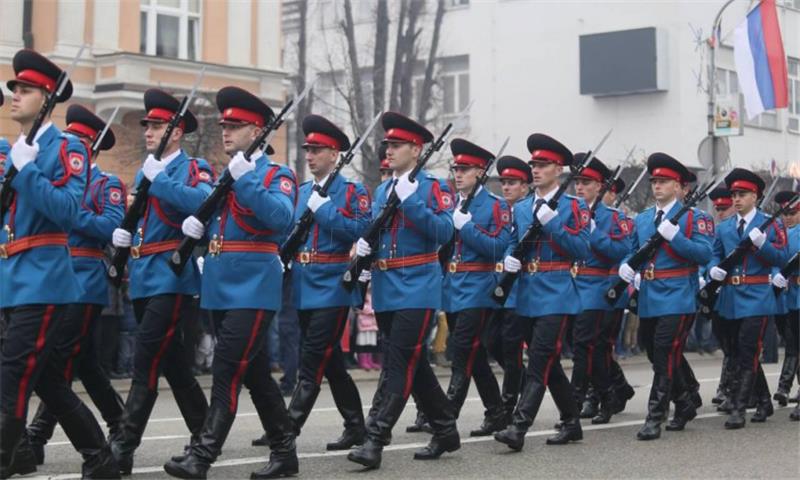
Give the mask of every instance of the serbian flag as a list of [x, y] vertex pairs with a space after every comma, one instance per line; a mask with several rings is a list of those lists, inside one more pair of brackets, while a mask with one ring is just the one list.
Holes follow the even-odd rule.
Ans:
[[752, 118], [767, 110], [788, 107], [788, 79], [787, 66], [776, 9], [775, 0], [762, 0], [756, 7], [748, 13], [746, 18], [736, 29], [734, 35], [734, 55], [739, 84], [744, 97], [748, 117]]

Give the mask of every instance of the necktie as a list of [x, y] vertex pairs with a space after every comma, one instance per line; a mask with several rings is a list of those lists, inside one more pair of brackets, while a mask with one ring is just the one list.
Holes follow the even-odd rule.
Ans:
[[662, 221], [663, 216], [664, 212], [663, 210], [659, 210], [655, 218], [655, 222], [654, 222], [656, 226], [659, 226]]
[[740, 238], [743, 234], [744, 229], [745, 225], [745, 219], [740, 219], [737, 230], [739, 236]]

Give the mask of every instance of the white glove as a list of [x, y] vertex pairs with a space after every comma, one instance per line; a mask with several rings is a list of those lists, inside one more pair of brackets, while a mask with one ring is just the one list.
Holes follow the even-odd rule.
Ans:
[[309, 209], [314, 213], [323, 205], [331, 200], [329, 196], [322, 196], [315, 190], [314, 190], [308, 200], [307, 205]]
[[204, 235], [205, 228], [202, 222], [194, 216], [189, 216], [183, 221], [181, 229], [183, 234], [194, 239], [199, 239]]
[[641, 277], [642, 278], [640, 273], [636, 273], [633, 280], [633, 284], [636, 291], [640, 290], [641, 281]]
[[713, 280], [720, 281], [724, 281], [728, 274], [728, 272], [714, 265], [709, 271], [709, 275]]
[[408, 173], [401, 176], [398, 180], [395, 190], [401, 202], [405, 201], [409, 197], [415, 192], [419, 186], [419, 182], [415, 181], [411, 182], [408, 177], [409, 175]]
[[596, 221], [593, 219], [591, 219], [590, 228], [590, 233], [593, 233], [596, 228]]
[[358, 281], [362, 283], [366, 283], [370, 281], [371, 279], [371, 270], [362, 270], [362, 272], [360, 273]]
[[167, 167], [163, 162], [158, 160], [151, 154], [149, 154], [146, 159], [142, 168], [143, 174], [148, 180], [152, 182], [158, 174], [162, 172]]
[[550, 222], [554, 218], [557, 216], [557, 212], [550, 208], [548, 204], [544, 203], [539, 208], [537, 214], [537, 218], [543, 226]]
[[520, 260], [510, 255], [505, 257], [503, 263], [505, 272], [513, 273], [518, 272], [521, 268], [521, 264]]
[[372, 253], [372, 249], [367, 241], [360, 237], [356, 243], [356, 255], [359, 257], [364, 257], [368, 256]]
[[779, 272], [778, 272], [773, 276], [772, 280], [772, 284], [776, 287], [783, 289], [787, 287], [788, 285], [788, 280]]
[[26, 135], [20, 135], [18, 139], [11, 148], [10, 154], [13, 166], [19, 171], [23, 171], [21, 170], [30, 163], [34, 162], [39, 151], [39, 147], [37, 142], [33, 142], [30, 146], [25, 143]]
[[627, 263], [623, 263], [619, 269], [619, 277], [627, 283], [631, 283], [634, 279], [636, 273]]
[[231, 160], [228, 165], [228, 169], [233, 179], [237, 180], [246, 173], [255, 169], [255, 163], [247, 160], [244, 155], [242, 151], [239, 151]]
[[756, 248], [760, 249], [765, 243], [767, 238], [765, 233], [758, 228], [753, 228], [748, 234], [750, 239]]
[[666, 240], [669, 242], [672, 241], [679, 231], [680, 227], [674, 224], [670, 221], [662, 221], [659, 225], [657, 229], [658, 233]]
[[196, 259], [196, 262], [198, 270], [201, 275], [203, 274], [204, 262], [204, 257], [201, 256]]
[[116, 228], [113, 232], [112, 237], [112, 243], [115, 247], [122, 248], [126, 248], [132, 246], [132, 234], [125, 230], [120, 228]]
[[470, 212], [462, 213], [460, 209], [459, 209], [454, 212], [453, 216], [453, 220], [454, 224], [456, 230], [461, 230], [465, 224], [472, 220], [472, 216]]
[[702, 289], [706, 286], [707, 282], [704, 276], [700, 275], [698, 277], [699, 284], [699, 288]]

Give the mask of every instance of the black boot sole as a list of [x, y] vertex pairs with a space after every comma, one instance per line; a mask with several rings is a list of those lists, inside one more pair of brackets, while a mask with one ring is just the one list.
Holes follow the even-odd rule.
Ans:
[[188, 472], [182, 468], [177, 465], [172, 464], [177, 462], [170, 462], [165, 463], [163, 467], [165, 472], [174, 477], [186, 479], [207, 479], [207, 474], [198, 475]]
[[514, 451], [519, 453], [523, 449], [524, 445], [524, 440], [517, 442], [504, 436], [499, 435], [502, 432], [499, 432], [494, 435], [494, 439], [498, 442], [504, 444]]
[[380, 458], [376, 461], [365, 458], [354, 454], [356, 452], [351, 452], [347, 457], [348, 460], [363, 466], [368, 469], [376, 469], [380, 468], [381, 462]]

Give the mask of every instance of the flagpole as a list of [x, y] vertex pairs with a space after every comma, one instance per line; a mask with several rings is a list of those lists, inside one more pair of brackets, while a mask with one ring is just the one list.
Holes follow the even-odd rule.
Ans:
[[722, 15], [725, 9], [735, 1], [733, 0], [727, 0], [717, 13], [713, 22], [711, 31], [710, 54], [710, 66], [708, 96], [707, 125], [708, 129], [707, 133], [711, 140], [712, 175], [718, 175], [723, 167], [717, 163], [717, 144], [714, 132], [714, 123], [716, 100], [716, 50], [720, 40], [717, 35], [718, 30]]

